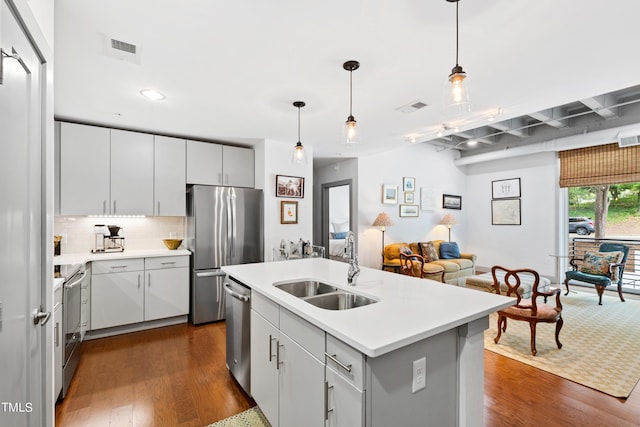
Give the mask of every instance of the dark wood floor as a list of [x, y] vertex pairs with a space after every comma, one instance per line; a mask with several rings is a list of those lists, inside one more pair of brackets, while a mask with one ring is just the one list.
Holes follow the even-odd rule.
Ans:
[[[56, 426], [156, 426], [202, 427], [253, 406], [253, 402], [236, 385], [225, 367], [225, 323], [220, 322], [199, 326], [185, 324], [84, 342], [81, 362], [66, 399], [56, 406]], [[485, 350], [485, 426], [640, 426], [640, 386], [627, 400], [615, 398], [491, 352]]]

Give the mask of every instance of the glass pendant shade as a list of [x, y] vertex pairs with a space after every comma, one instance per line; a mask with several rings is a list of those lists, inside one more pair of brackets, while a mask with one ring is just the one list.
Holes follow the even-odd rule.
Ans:
[[447, 0], [447, 2], [456, 2], [456, 63], [447, 79], [443, 92], [443, 113], [450, 115], [461, 115], [471, 111], [471, 106], [467, 76], [463, 69], [458, 63], [459, 47], [458, 9], [459, 4], [459, 0]]
[[347, 144], [354, 144], [360, 142], [360, 132], [355, 119], [353, 116], [349, 116], [347, 119], [343, 128], [343, 141]]
[[294, 147], [292, 155], [292, 162], [295, 164], [305, 164], [307, 163], [307, 159], [306, 152], [304, 148], [304, 147], [300, 141], [298, 141], [296, 145]]

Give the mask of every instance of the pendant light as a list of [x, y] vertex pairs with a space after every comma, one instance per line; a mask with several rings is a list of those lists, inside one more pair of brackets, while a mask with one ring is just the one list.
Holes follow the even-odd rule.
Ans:
[[298, 141], [294, 147], [292, 155], [292, 162], [295, 164], [307, 164], [307, 159], [306, 152], [300, 140], [300, 109], [306, 105], [304, 101], [296, 101], [292, 103], [294, 107], [298, 108]]
[[356, 126], [357, 123], [352, 113], [352, 72], [358, 69], [360, 65], [358, 61], [351, 60], [344, 63], [343, 66], [344, 69], [350, 72], [350, 106], [349, 115], [345, 123], [343, 135], [343, 141], [347, 144], [352, 144], [360, 142], [360, 134], [359, 130]]
[[471, 106], [469, 95], [468, 81], [464, 80], [468, 77], [465, 72], [458, 62], [459, 48], [458, 12], [459, 0], [445, 0], [448, 2], [452, 2], [456, 3], [456, 62], [454, 67], [452, 68], [451, 73], [448, 77], [443, 94], [443, 104], [446, 111], [457, 115], [470, 112]]

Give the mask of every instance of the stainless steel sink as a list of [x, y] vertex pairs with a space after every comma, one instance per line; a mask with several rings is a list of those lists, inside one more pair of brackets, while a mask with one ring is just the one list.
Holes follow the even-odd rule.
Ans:
[[315, 280], [298, 280], [294, 281], [274, 283], [274, 286], [288, 293], [297, 297], [304, 298], [337, 291], [337, 288], [331, 285]]
[[305, 301], [320, 308], [334, 310], [345, 310], [368, 305], [371, 304], [378, 302], [377, 301], [367, 297], [347, 292], [340, 291], [308, 298], [305, 298]]
[[313, 305], [320, 308], [332, 310], [345, 310], [368, 305], [377, 302], [376, 300], [349, 292], [341, 290], [334, 286], [326, 283], [311, 279], [304, 279], [279, 282], [272, 284], [276, 287]]

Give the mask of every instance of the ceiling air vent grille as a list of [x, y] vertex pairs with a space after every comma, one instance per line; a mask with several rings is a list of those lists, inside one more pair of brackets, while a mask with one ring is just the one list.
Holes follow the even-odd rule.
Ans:
[[396, 108], [397, 111], [405, 113], [411, 113], [419, 110], [429, 105], [424, 102], [417, 100], [409, 103], [400, 107]]
[[628, 136], [630, 137], [625, 137], [619, 138], [619, 142], [618, 143], [619, 147], [626, 147], [638, 145], [640, 144], [639, 136]]
[[133, 54], [135, 55], [137, 49], [136, 45], [122, 41], [114, 39], [111, 39], [111, 47], [118, 50]]

